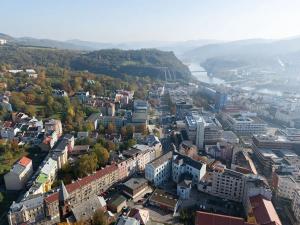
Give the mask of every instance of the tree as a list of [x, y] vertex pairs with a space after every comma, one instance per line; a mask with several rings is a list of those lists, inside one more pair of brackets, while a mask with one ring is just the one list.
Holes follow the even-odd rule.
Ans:
[[36, 114], [36, 108], [32, 105], [26, 105], [25, 108], [25, 113], [29, 115], [30, 116], [35, 116]]
[[116, 126], [112, 123], [110, 123], [108, 124], [107, 133], [112, 134], [116, 132]]
[[108, 140], [105, 144], [105, 148], [106, 147], [108, 151], [115, 151], [116, 150], [116, 146], [113, 142], [109, 140], [109, 142]]
[[137, 143], [135, 139], [129, 139], [127, 142], [127, 146], [128, 148], [133, 146]]
[[86, 154], [82, 156], [79, 160], [78, 165], [78, 172], [80, 177], [87, 176], [85, 175], [90, 174], [96, 170], [98, 161], [97, 157], [98, 156], [94, 153], [90, 154]]
[[158, 129], [154, 129], [153, 132], [153, 134], [159, 138], [160, 138], [160, 133]]
[[122, 129], [120, 131], [122, 138], [125, 138], [127, 135], [127, 130], [125, 126], [124, 126], [120, 128]]
[[1, 191], [0, 193], [0, 202], [1, 204], [4, 200], [4, 195]]
[[3, 156], [4, 160], [8, 162], [13, 159], [13, 155], [10, 150], [6, 150]]
[[87, 122], [85, 125], [84, 129], [86, 129], [84, 130], [90, 132], [94, 131], [94, 126], [92, 122]]
[[97, 156], [98, 160], [99, 167], [100, 166], [105, 166], [107, 163], [109, 158], [109, 154], [107, 149], [102, 146], [102, 145], [98, 143], [99, 144], [96, 144], [93, 148], [94, 151]]
[[93, 216], [92, 223], [94, 225], [108, 225], [108, 219], [103, 210], [99, 209], [100, 210], [96, 210]]

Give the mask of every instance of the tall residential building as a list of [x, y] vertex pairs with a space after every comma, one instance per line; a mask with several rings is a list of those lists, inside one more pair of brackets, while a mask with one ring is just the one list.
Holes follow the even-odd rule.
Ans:
[[213, 195], [235, 201], [240, 202], [242, 202], [243, 197], [244, 185], [244, 175], [241, 173], [228, 169], [224, 168], [226, 169], [218, 169], [214, 170], [212, 180], [212, 195]]
[[26, 182], [29, 180], [33, 173], [32, 160], [24, 156], [16, 163], [14, 165], [10, 171], [6, 174], [4, 176], [5, 185], [7, 190], [22, 190], [25, 186]]
[[226, 104], [227, 98], [227, 94], [223, 92], [217, 91], [215, 95], [215, 110], [218, 112], [224, 108]]
[[196, 141], [196, 145], [198, 148], [199, 149], [203, 149], [204, 141], [204, 122], [202, 117], [200, 117], [197, 121], [197, 126]]

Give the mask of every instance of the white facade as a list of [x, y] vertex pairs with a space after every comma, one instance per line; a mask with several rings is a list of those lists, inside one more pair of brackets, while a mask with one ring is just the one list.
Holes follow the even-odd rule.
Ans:
[[180, 199], [185, 199], [185, 200], [190, 198], [191, 187], [191, 183], [188, 181], [184, 180], [178, 184], [177, 187], [177, 195], [178, 195]]
[[196, 145], [198, 148], [199, 149], [203, 149], [204, 139], [204, 122], [202, 116], [197, 122], [197, 126], [196, 141]]
[[3, 39], [0, 39], [0, 45], [3, 45], [7, 43], [7, 40]]
[[170, 152], [166, 154], [157, 159], [152, 162], [147, 164], [145, 168], [145, 178], [151, 182], [153, 182], [155, 186], [157, 186], [161, 184], [170, 178], [171, 174], [171, 164], [172, 166], [171, 160], [172, 156], [172, 152]]
[[198, 184], [199, 182], [206, 173], [206, 164], [198, 161], [196, 161], [186, 156], [179, 154], [177, 154], [173, 156], [172, 165], [172, 179], [175, 183], [179, 183], [183, 175], [186, 174], [191, 175], [193, 184]]
[[230, 128], [235, 132], [241, 134], [260, 134], [265, 132], [266, 130], [266, 124], [255, 116], [254, 116], [250, 114], [226, 114], [225, 117]]

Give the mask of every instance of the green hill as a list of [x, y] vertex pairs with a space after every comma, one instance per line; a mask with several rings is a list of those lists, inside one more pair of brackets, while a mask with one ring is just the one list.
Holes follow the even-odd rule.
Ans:
[[165, 71], [169, 75], [178, 79], [186, 79], [192, 77], [187, 67], [171, 52], [160, 51], [155, 49], [127, 50], [111, 49], [87, 52], [81, 51], [55, 49], [51, 48], [32, 47], [16, 45], [0, 46], [0, 64], [9, 64], [14, 68], [23, 68], [39, 66], [45, 66], [45, 67], [53, 65], [78, 71], [85, 70], [98, 74], [104, 74], [116, 77], [122, 77], [124, 74], [136, 76], [148, 76], [153, 78], [164, 79], [165, 77]]

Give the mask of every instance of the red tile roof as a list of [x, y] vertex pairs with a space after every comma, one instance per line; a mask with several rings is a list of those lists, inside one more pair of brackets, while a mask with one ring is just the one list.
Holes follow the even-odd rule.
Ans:
[[32, 160], [24, 156], [19, 160], [18, 164], [19, 164], [25, 167], [32, 162]]
[[257, 196], [250, 197], [250, 203], [252, 208], [253, 214], [258, 224], [271, 225], [271, 224], [282, 225], [280, 220], [274, 207], [271, 201], [266, 199], [261, 195], [257, 195]]
[[243, 218], [229, 216], [217, 214], [210, 213], [199, 211], [197, 211], [196, 214], [195, 221], [195, 225], [254, 225], [254, 224], [246, 222], [245, 222]]
[[[81, 179], [79, 179], [73, 183], [66, 185], [66, 190], [67, 188], [68, 193], [71, 193], [78, 189], [83, 187], [87, 185], [93, 181], [97, 179], [99, 179], [107, 174], [111, 173], [116, 170], [118, 170], [118, 168], [116, 164], [111, 165], [107, 166], [106, 167], [100, 170], [99, 170], [92, 174]], [[45, 198], [45, 200], [46, 202], [51, 203], [58, 200], [58, 192], [56, 192]]]

